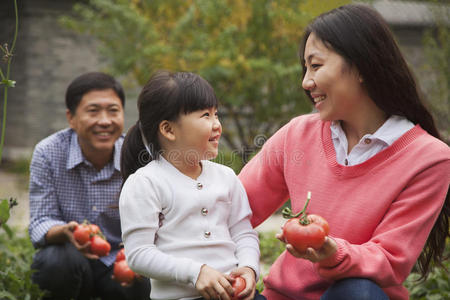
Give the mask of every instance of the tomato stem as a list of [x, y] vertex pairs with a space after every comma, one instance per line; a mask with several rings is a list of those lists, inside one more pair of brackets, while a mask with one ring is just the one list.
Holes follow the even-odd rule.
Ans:
[[311, 193], [312, 192], [308, 191], [307, 196], [307, 200], [303, 208], [300, 212], [296, 214], [292, 214], [292, 210], [288, 207], [286, 207], [282, 210], [282, 214], [284, 218], [288, 219], [292, 218], [296, 218], [300, 216], [301, 216], [299, 220], [302, 225], [306, 225], [309, 224], [309, 220], [308, 222], [307, 217], [306, 210], [308, 205], [311, 199]]

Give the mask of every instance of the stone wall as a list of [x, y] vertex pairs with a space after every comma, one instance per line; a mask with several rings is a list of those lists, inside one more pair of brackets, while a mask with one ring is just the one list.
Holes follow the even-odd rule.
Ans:
[[[60, 1], [28, 0], [21, 0], [19, 10], [19, 34], [16, 46], [16, 52], [11, 69], [11, 78], [17, 81], [16, 87], [8, 90], [7, 120], [4, 153], [4, 159], [29, 158], [35, 144], [40, 140], [58, 130], [67, 127], [64, 98], [67, 85], [76, 77], [85, 72], [102, 70], [105, 65], [97, 51], [97, 44], [92, 38], [71, 32], [59, 24], [58, 19], [61, 15], [69, 13], [75, 1], [71, 0]], [[1, 0], [0, 5], [0, 42], [10, 41], [13, 35], [14, 11], [11, 0]], [[126, 110], [127, 126], [136, 116], [135, 101], [127, 99]]]

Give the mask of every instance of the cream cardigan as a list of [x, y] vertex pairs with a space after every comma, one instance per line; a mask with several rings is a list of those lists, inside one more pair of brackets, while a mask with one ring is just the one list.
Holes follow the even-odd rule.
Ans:
[[151, 299], [175, 299], [200, 297], [195, 285], [201, 266], [206, 264], [226, 274], [238, 266], [249, 266], [259, 275], [259, 245], [257, 233], [253, 230], [250, 222], [251, 212], [244, 188], [232, 169], [209, 161], [202, 161], [202, 174], [195, 180], [183, 174], [162, 157], [140, 169], [126, 180], [120, 196], [120, 214], [123, 238], [127, 260], [131, 268], [138, 273], [151, 278]]

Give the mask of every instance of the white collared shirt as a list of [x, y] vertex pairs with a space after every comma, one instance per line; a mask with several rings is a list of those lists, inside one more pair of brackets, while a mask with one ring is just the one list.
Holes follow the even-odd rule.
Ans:
[[393, 115], [373, 134], [367, 134], [362, 137], [358, 144], [354, 146], [352, 150], [348, 154], [348, 141], [339, 121], [333, 121], [330, 127], [331, 129], [332, 139], [336, 153], [336, 159], [339, 164], [348, 166], [360, 164], [364, 162], [391, 145], [400, 137], [409, 130], [415, 126], [413, 123], [404, 117]]

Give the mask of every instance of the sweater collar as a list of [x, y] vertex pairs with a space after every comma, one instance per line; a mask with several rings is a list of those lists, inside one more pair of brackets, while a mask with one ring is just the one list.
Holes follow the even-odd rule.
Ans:
[[337, 163], [336, 158], [336, 152], [332, 141], [331, 124], [330, 120], [322, 123], [322, 135], [321, 135], [323, 150], [329, 165], [335, 172], [336, 174], [347, 177], [354, 177], [366, 172], [385, 161], [416, 139], [417, 137], [427, 133], [418, 124], [406, 132], [388, 147], [367, 160], [363, 163], [351, 166], [344, 166]]

